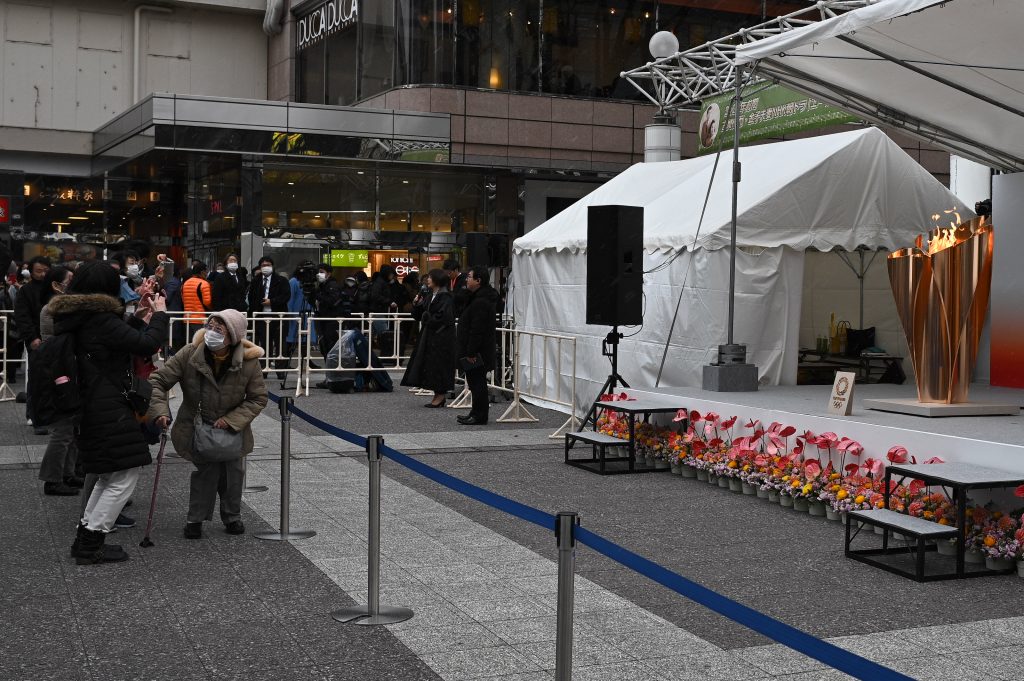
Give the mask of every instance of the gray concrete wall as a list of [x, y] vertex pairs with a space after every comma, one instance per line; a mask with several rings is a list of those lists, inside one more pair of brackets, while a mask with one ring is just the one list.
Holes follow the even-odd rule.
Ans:
[[[87, 3], [64, 0], [26, 0], [22, 2], [0, 1], [0, 128], [29, 128], [71, 131], [92, 131], [123, 111], [132, 103], [134, 4], [111, 0], [91, 0]], [[140, 98], [153, 91], [265, 99], [267, 95], [267, 40], [262, 31], [263, 3], [255, 0], [234, 0], [220, 9], [214, 2], [169, 2], [170, 14], [142, 13], [140, 36]], [[0, 134], [0, 146], [7, 148], [19, 144], [14, 135]]]

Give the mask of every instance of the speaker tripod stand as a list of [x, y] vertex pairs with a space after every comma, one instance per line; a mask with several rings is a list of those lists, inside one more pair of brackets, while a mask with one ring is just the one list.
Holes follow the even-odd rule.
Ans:
[[618, 326], [614, 326], [602, 342], [602, 355], [611, 359], [611, 372], [600, 390], [598, 395], [581, 424], [580, 431], [586, 430], [587, 426], [596, 421], [598, 405], [600, 401], [600, 396], [614, 392], [619, 385], [626, 388], [631, 386], [618, 374], [618, 345], [624, 334], [618, 331]]

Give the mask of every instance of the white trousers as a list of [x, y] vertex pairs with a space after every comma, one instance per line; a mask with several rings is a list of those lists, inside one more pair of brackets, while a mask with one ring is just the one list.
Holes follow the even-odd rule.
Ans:
[[87, 504], [81, 521], [88, 530], [109, 533], [127, 501], [131, 497], [139, 478], [141, 467], [136, 467], [130, 469], [99, 475]]

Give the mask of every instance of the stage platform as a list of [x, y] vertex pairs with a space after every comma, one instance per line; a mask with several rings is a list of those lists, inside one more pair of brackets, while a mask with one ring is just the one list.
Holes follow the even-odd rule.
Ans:
[[[895, 399], [916, 397], [914, 385], [870, 384], [856, 386], [852, 415], [848, 417], [829, 415], [826, 409], [832, 386], [787, 386], [765, 387], [754, 393], [717, 393], [694, 388], [668, 388], [627, 390], [631, 395], [648, 393], [677, 396], [688, 409], [702, 412], [713, 411], [726, 418], [736, 415], [744, 422], [754, 417], [767, 424], [776, 421], [816, 433], [831, 432], [857, 440], [865, 447], [865, 457], [883, 458], [890, 447], [902, 444], [920, 462], [936, 455], [949, 462], [969, 462], [984, 466], [1024, 473], [1024, 415], [928, 418], [865, 409], [862, 403], [863, 399]], [[1024, 390], [998, 388], [977, 384], [970, 389], [971, 401], [1018, 404], [1024, 409]]]

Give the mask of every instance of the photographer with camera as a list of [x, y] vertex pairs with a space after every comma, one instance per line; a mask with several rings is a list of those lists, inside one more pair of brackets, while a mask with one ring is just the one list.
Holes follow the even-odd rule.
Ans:
[[[317, 290], [317, 268], [311, 261], [305, 260], [295, 270], [289, 282], [290, 290], [290, 297], [288, 305], [288, 311], [300, 315], [300, 321], [289, 322], [287, 338], [286, 354], [290, 361], [300, 337], [298, 330], [300, 322], [304, 330], [308, 326], [307, 318], [315, 314]], [[317, 334], [316, 329], [310, 329], [312, 343], [317, 344]]]

